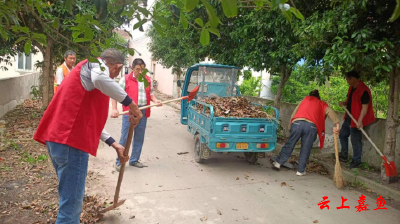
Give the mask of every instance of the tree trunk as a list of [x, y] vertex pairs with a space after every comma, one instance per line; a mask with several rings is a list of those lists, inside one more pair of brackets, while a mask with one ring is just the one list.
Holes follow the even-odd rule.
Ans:
[[47, 46], [44, 55], [43, 79], [42, 78], [43, 86], [42, 90], [43, 92], [43, 100], [42, 102], [44, 110], [49, 104], [50, 103], [53, 91], [54, 80], [50, 78], [53, 77], [52, 72], [53, 68], [52, 57], [52, 49], [53, 41], [51, 38], [47, 38]]
[[282, 96], [282, 93], [286, 83], [288, 80], [291, 74], [291, 70], [288, 70], [286, 64], [284, 64], [281, 68], [281, 78], [279, 86], [277, 92], [274, 102], [274, 107], [275, 107], [279, 109], [280, 107], [281, 100]]
[[[399, 124], [399, 104], [400, 82], [400, 73], [397, 67], [390, 73], [389, 93], [388, 108], [386, 123], [386, 133], [383, 154], [387, 157], [388, 161], [395, 161], [396, 139], [396, 135]], [[388, 178], [386, 178], [386, 171], [382, 162], [381, 169], [381, 179], [388, 181]]]
[[[176, 88], [178, 89], [176, 89], [177, 97], [181, 97], [181, 87], [178, 86], [178, 83]], [[177, 80], [176, 78], [177, 84], [179, 80], [180, 80], [181, 76], [181, 69], [177, 69], [177, 74], [176, 72], [177, 76]]]

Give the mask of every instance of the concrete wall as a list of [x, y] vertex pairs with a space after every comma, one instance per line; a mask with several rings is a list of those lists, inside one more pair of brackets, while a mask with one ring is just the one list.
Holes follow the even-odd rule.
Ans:
[[26, 75], [10, 78], [0, 80], [0, 118], [3, 116], [9, 111], [15, 108], [19, 104], [23, 103], [24, 100], [31, 98], [30, 94], [31, 90], [31, 86], [35, 85], [38, 86], [39, 84], [39, 79], [40, 73], [31, 73]]
[[[365, 131], [376, 145], [383, 153], [383, 150], [385, 138], [385, 133], [386, 119], [377, 119], [376, 122], [364, 128]], [[379, 168], [382, 161], [382, 159], [367, 139], [363, 135], [363, 146], [362, 161], [367, 163], [375, 167]], [[289, 136], [289, 132], [288, 127], [291, 115], [297, 105], [293, 104], [285, 103], [281, 103], [280, 114], [281, 123], [285, 131], [286, 136]], [[329, 153], [334, 152], [334, 148], [333, 123], [328, 117], [326, 120], [326, 135], [323, 150], [322, 148], [321, 153]], [[397, 131], [396, 154], [396, 167], [400, 173], [400, 126]], [[264, 105], [266, 104], [272, 105], [273, 101], [256, 97], [250, 97], [246, 96], [250, 101]], [[343, 122], [344, 113], [342, 112], [336, 112], [340, 120], [340, 126]], [[352, 150], [351, 141], [349, 138], [349, 154], [352, 155]], [[319, 147], [319, 138], [314, 142], [314, 147], [317, 148]], [[339, 141], [339, 152], [341, 147]]]

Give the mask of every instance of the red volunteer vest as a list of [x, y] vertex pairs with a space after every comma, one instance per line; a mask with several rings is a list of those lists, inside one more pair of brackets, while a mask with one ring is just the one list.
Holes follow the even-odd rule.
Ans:
[[[131, 73], [124, 76], [125, 80], [125, 90], [130, 98], [139, 106], [138, 101], [138, 92], [139, 90], [138, 85], [138, 81], [137, 79], [133, 77], [133, 72], [131, 72]], [[147, 105], [150, 105], [150, 101], [151, 97], [150, 93], [151, 89], [151, 80], [147, 75], [145, 76], [149, 84], [150, 85], [146, 88], [145, 88], [147, 103]], [[147, 108], [146, 110], [146, 114], [145, 114], [147, 118], [150, 117], [150, 112], [151, 114], [150, 108]], [[123, 111], [128, 111], [129, 109], [129, 107], [123, 106]]]
[[[351, 113], [354, 118], [358, 121], [359, 118], [361, 113], [362, 106], [361, 102], [361, 98], [365, 90], [366, 91], [367, 91], [369, 95], [370, 99], [368, 106], [367, 112], [362, 122], [364, 127], [370, 124], [375, 121], [375, 117], [372, 104], [372, 96], [370, 90], [365, 84], [362, 80], [356, 89], [353, 93], [352, 98]], [[348, 94], [347, 97], [346, 102], [348, 102], [348, 97], [351, 93], [352, 87], [350, 86], [348, 90]], [[353, 120], [351, 120], [351, 127], [357, 127]], [[346, 112], [344, 118], [345, 119], [347, 115], [347, 113]]]
[[315, 97], [310, 96], [306, 96], [304, 100], [301, 102], [297, 112], [293, 118], [292, 117], [291, 123], [295, 119], [300, 118], [304, 118], [311, 121], [316, 125], [319, 138], [320, 142], [320, 149], [322, 149], [324, 144], [325, 136], [325, 109], [329, 106], [323, 101], [322, 101]]
[[63, 84], [59, 86], [57, 94], [53, 98], [45, 112], [41, 120], [33, 138], [37, 141], [43, 144], [48, 141], [64, 144], [96, 156], [98, 146], [101, 134], [107, 120], [109, 104], [109, 97], [105, 95], [97, 89], [90, 91], [86, 91], [81, 84], [80, 72], [82, 67], [88, 60], [84, 60], [71, 70], [70, 75], [63, 80]]

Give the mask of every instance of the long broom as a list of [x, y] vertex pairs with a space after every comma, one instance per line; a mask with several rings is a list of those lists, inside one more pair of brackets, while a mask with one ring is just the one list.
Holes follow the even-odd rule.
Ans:
[[334, 181], [336, 185], [336, 187], [340, 189], [343, 188], [344, 184], [343, 176], [342, 174], [341, 167], [339, 159], [338, 140], [337, 142], [338, 137], [336, 133], [335, 132], [334, 137], [335, 154], [336, 160], [334, 174]]

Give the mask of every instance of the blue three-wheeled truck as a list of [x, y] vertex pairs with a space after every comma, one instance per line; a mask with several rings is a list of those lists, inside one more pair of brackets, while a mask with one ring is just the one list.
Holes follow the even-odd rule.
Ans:
[[[218, 117], [214, 116], [214, 107], [204, 102], [204, 99], [208, 97], [233, 97], [240, 96], [240, 91], [236, 84], [239, 68], [231, 66], [215, 64], [197, 64], [188, 68], [182, 90], [182, 96], [187, 96], [192, 89], [198, 85], [199, 91], [195, 99], [188, 103], [187, 100], [182, 101], [181, 106], [181, 124], [188, 125], [187, 130], [194, 135], [195, 141], [195, 145], [194, 149], [196, 162], [200, 163], [211, 157], [211, 152], [227, 153], [232, 152], [243, 152], [246, 160], [251, 163], [255, 163], [257, 159], [265, 157], [265, 152], [270, 152], [275, 149], [277, 141], [277, 131], [279, 116], [279, 111], [275, 108], [271, 107], [275, 112], [275, 118], [270, 119], [266, 118], [247, 118], [225, 117]], [[269, 108], [264, 105], [264, 109]]]

